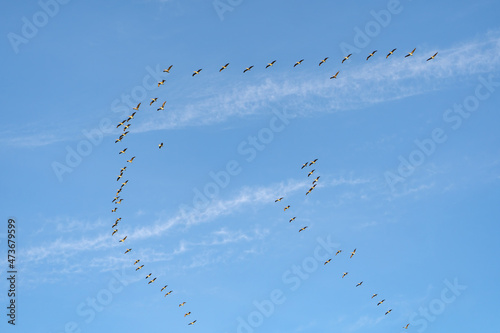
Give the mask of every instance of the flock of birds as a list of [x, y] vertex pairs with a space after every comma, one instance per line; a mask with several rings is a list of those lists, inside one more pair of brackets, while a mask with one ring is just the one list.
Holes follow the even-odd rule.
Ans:
[[[317, 176], [312, 182], [311, 186], [305, 194], [307, 195], [317, 186], [320, 176]], [[313, 159], [315, 160], [305, 162], [300, 169], [302, 169], [313, 166], [319, 159]], [[307, 172], [307, 178], [313, 175], [316, 169], [313, 169]], [[355, 248], [350, 254], [349, 260], [356, 254], [357, 249]], [[284, 208], [284, 213], [291, 208], [291, 204], [287, 204]], [[275, 203], [280, 202], [285, 198], [283, 197], [279, 197], [274, 201]], [[333, 258], [328, 258], [324, 263], [325, 266], [330, 263]], [[308, 227], [307, 225], [302, 227], [298, 231], [300, 232], [305, 231]], [[342, 279], [347, 276], [350, 272], [343, 272], [341, 277]], [[385, 302], [385, 299], [381, 299], [376, 305], [379, 306]], [[363, 283], [363, 281], [359, 281], [354, 287], [360, 287]], [[289, 223], [295, 221], [297, 217], [295, 216], [289, 219]], [[392, 309], [387, 309], [384, 314], [387, 315], [392, 312]], [[335, 254], [335, 256], [339, 255], [343, 251], [340, 248]], [[379, 295], [375, 293], [371, 295], [371, 300]], [[407, 323], [403, 328], [408, 329], [411, 323]]]
[[[131, 120], [133, 119], [141, 104], [140, 102], [134, 109], [135, 111], [124, 120], [119, 123], [116, 128], [123, 126], [123, 132], [115, 142], [116, 143], [120, 142], [129, 133], [128, 129], [131, 127]], [[113, 213], [117, 212], [118, 205], [122, 203], [124, 199], [120, 197], [122, 191], [129, 181], [128, 179], [120, 184], [122, 185], [117, 190], [115, 196], [112, 201], [116, 206], [110, 211]], [[117, 218], [112, 226], [112, 237], [119, 232], [118, 225], [122, 218]], [[144, 268], [145, 264], [140, 264], [141, 260], [137, 259], [133, 262], [133, 266], [136, 266], [135, 271], [138, 271]], [[152, 272], [146, 275], [145, 279], [148, 280], [148, 285], [153, 283], [157, 280], [157, 276], [152, 278]], [[125, 166], [120, 169], [120, 173], [117, 177], [116, 182], [121, 180], [128, 166]], [[123, 238], [119, 239], [118, 243], [125, 243], [128, 237], [126, 234]], [[128, 148], [125, 148], [119, 151], [119, 155], [127, 153]], [[160, 288], [160, 292], [162, 293], [167, 289], [168, 285], [167, 284]], [[173, 293], [173, 289], [165, 292], [164, 297], [166, 297]], [[134, 156], [125, 161], [127, 163], [132, 163], [136, 157]], [[124, 252], [125, 255], [131, 252], [133, 248], [127, 248]], [[179, 308], [185, 306], [186, 302], [185, 300], [178, 305]], [[184, 313], [184, 317], [190, 316], [192, 311], [188, 311]], [[154, 97], [150, 103], [150, 107], [158, 99]], [[188, 325], [192, 325], [196, 323], [197, 320], [193, 320], [188, 323]], [[163, 143], [159, 143], [158, 147], [160, 150], [163, 146]], [[163, 110], [165, 103], [164, 101], [163, 104], [158, 110]], [[158, 86], [162, 85], [165, 80], [158, 82]]]
[[[342, 64], [349, 59], [352, 55], [352, 53], [342, 58], [341, 62]], [[227, 68], [231, 64], [229, 63], [224, 64], [219, 70], [220, 73]], [[199, 74], [204, 69], [200, 68], [200, 69], [193, 71], [192, 75], [193, 77]], [[386, 56], [386, 59], [393, 55], [397, 48], [393, 48]], [[367, 60], [374, 56], [379, 50], [375, 50], [369, 54], [366, 59]], [[405, 58], [413, 56], [416, 49], [415, 47], [413, 50], [405, 55]], [[301, 65], [304, 60], [304, 58], [294, 63], [293, 67], [298, 67], [296, 66]], [[323, 65], [330, 57], [326, 57], [320, 61], [318, 65], [319, 66]], [[247, 67], [243, 70], [243, 73], [250, 71], [254, 68], [254, 65]], [[271, 61], [273, 62], [268, 63], [265, 67], [266, 69], [273, 66], [276, 62], [276, 60]], [[336, 79], [341, 70], [339, 70], [329, 78], [332, 79]], [[169, 73], [173, 66], [171, 64], [168, 68], [163, 70], [163, 72]], [[438, 52], [429, 57], [426, 61], [432, 60], [437, 56]], [[165, 79], [162, 81], [157, 84], [159, 86], [164, 83]]]
[[[133, 112], [124, 120], [117, 124], [116, 128], [122, 127], [123, 132], [115, 141], [115, 143], [121, 142], [129, 132], [129, 129], [132, 124], [131, 122], [142, 104], [138, 103]], [[117, 190], [115, 196], [112, 201], [116, 206], [110, 212], [117, 213], [118, 205], [122, 203], [124, 199], [120, 197], [122, 191], [127, 184], [129, 180], [125, 180]], [[119, 232], [118, 225], [122, 218], [118, 217], [112, 226], [112, 237]], [[311, 187], [307, 190], [306, 195], [308, 195], [314, 190], [321, 176], [317, 176], [312, 182]], [[138, 271], [144, 268], [144, 264], [139, 265], [140, 259], [133, 260], [133, 266], [136, 266], [135, 271]], [[144, 279], [148, 280], [148, 285], [154, 283], [158, 277], [151, 278], [152, 273], [148, 273]], [[128, 165], [122, 167], [116, 181], [120, 181], [127, 169]], [[302, 169], [313, 166], [318, 160], [318, 159], [302, 164]], [[348, 61], [353, 54], [350, 54], [342, 58], [341, 63]], [[166, 102], [165, 100], [155, 111], [164, 110]], [[277, 60], [273, 60], [264, 67], [267, 68], [274, 66]], [[294, 63], [293, 67], [300, 66], [305, 59], [302, 59]], [[158, 101], [158, 98], [152, 98], [148, 106], [151, 106]], [[404, 57], [412, 57], [417, 48], [415, 48]], [[174, 65], [170, 65], [168, 68], [162, 71], [169, 74]], [[119, 243], [125, 243], [128, 237], [126, 234], [123, 238], [119, 239]], [[319, 62], [319, 66], [323, 65], [330, 57], [326, 57]], [[254, 65], [244, 68], [243, 73], [251, 71]], [[366, 59], [367, 60], [374, 56], [377, 51], [377, 49], [368, 55]], [[219, 69], [220, 73], [229, 66], [228, 62]], [[124, 148], [119, 151], [119, 155], [127, 153], [128, 148]], [[133, 163], [135, 156], [131, 156], [125, 163]], [[311, 177], [315, 172], [315, 168], [308, 172], [307, 177]], [[397, 49], [393, 49], [386, 55], [386, 59], [394, 53]], [[192, 76], [198, 75], [202, 70], [201, 68], [193, 72]], [[124, 252], [125, 255], [132, 252], [132, 248], [126, 248]], [[302, 232], [306, 230], [309, 226], [305, 225], [297, 231]], [[168, 285], [164, 285], [160, 290], [161, 294], [165, 291]], [[437, 56], [437, 52], [426, 60], [429, 61], [433, 59]], [[329, 78], [336, 79], [340, 71], [337, 72]], [[165, 79], [158, 82], [158, 87], [165, 84]], [[164, 297], [169, 296], [173, 291], [172, 289], [164, 294]], [[386, 301], [384, 298], [377, 303], [377, 307]], [[184, 317], [191, 316], [191, 311], [186, 311]], [[197, 320], [193, 320], [188, 323], [189, 326], [195, 324]], [[356, 254], [356, 248], [351, 253], [350, 259]], [[289, 219], [290, 224], [297, 218], [295, 216]], [[163, 146], [163, 141], [157, 145], [160, 150]], [[292, 206], [288, 205], [283, 208], [285, 212]], [[187, 303], [183, 301], [177, 307], [182, 307]], [[388, 309], [385, 313], [385, 315], [389, 314], [393, 309]], [[274, 201], [279, 202], [283, 200], [283, 196]], [[323, 264], [325, 265], [331, 262], [332, 257]], [[355, 285], [358, 287], [362, 285], [363, 280]], [[348, 272], [344, 272], [342, 278], [348, 275]], [[378, 296], [378, 294], [372, 294], [372, 299]], [[343, 251], [338, 250], [335, 257]], [[402, 328], [407, 329], [410, 324], [408, 324]]]

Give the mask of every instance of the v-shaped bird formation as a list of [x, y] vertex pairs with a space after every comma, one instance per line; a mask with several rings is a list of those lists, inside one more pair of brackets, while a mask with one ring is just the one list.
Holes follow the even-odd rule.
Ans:
[[[131, 126], [131, 121], [136, 119], [136, 115], [142, 112], [141, 106], [141, 102], [131, 109], [135, 110], [124, 120], [118, 123], [116, 129], [122, 127], [123, 131], [114, 143], [122, 142], [129, 132], [128, 130]], [[129, 180], [123, 182], [122, 178], [127, 170], [127, 166], [123, 166], [118, 175], [116, 181], [122, 181], [121, 185], [117, 190], [114, 199], [111, 201], [116, 205], [120, 204], [125, 200], [120, 197], [122, 192]], [[316, 169], [306, 170], [308, 178], [314, 174], [315, 179], [312, 182], [310, 187], [305, 194], [307, 196], [315, 189], [319, 182], [320, 177], [315, 174]], [[126, 154], [129, 155], [125, 161], [132, 164], [136, 157], [135, 155], [130, 157], [128, 148], [125, 147], [119, 150], [118, 155]], [[114, 238], [121, 228], [117, 226], [122, 219], [120, 216], [115, 221], [112, 226], [112, 235]], [[340, 63], [350, 62], [357, 57], [351, 53], [340, 59]], [[318, 159], [310, 160], [301, 165], [301, 169], [312, 167], [317, 163]], [[132, 259], [132, 266], [136, 266], [135, 271], [140, 271], [146, 264], [137, 265], [142, 259]], [[147, 285], [152, 284], [157, 280], [157, 276], [153, 277], [151, 272], [144, 279], [148, 281]], [[261, 67], [269, 70], [278, 64], [277, 60], [274, 60]], [[242, 73], [252, 72], [258, 68], [253, 65], [242, 68]], [[163, 100], [158, 108], [153, 107], [158, 111], [165, 111], [166, 104], [166, 100]], [[165, 293], [166, 284], [159, 291], [166, 297], [173, 293], [173, 289]], [[166, 78], [157, 82], [157, 89], [168, 84]], [[309, 227], [305, 225], [298, 227], [298, 232], [306, 234]], [[300, 222], [300, 217], [294, 216], [289, 218], [289, 223], [295, 223]], [[166, 75], [170, 75], [174, 66], [169, 64], [169, 67], [163, 70]], [[218, 72], [227, 71], [230, 64], [228, 61], [225, 65], [221, 66]], [[292, 68], [302, 65], [305, 59], [302, 59], [292, 64]], [[128, 237], [126, 234], [119, 237], [119, 243], [125, 243]], [[287, 203], [283, 208], [285, 213], [289, 210], [293, 212], [292, 206]], [[406, 58], [412, 57], [416, 51], [416, 47], [404, 56]], [[326, 63], [329, 57], [325, 57], [317, 63], [320, 67]], [[192, 72], [192, 78], [201, 74], [202, 68]], [[131, 256], [132, 248], [125, 248], [124, 255]], [[397, 49], [393, 48], [386, 56], [386, 60], [395, 53]], [[334, 74], [330, 76], [330, 79], [337, 79], [340, 72], [338, 69]], [[368, 60], [376, 55], [377, 51], [376, 49], [365, 58]], [[152, 98], [149, 104], [150, 107], [158, 101], [158, 97]], [[425, 61], [428, 61], [435, 59], [439, 52], [436, 52]], [[282, 201], [285, 197], [280, 197], [275, 200], [276, 204]], [[354, 287], [361, 287], [364, 281], [359, 281]], [[184, 317], [191, 316], [191, 311], [184, 312]], [[348, 272], [344, 272], [341, 277], [342, 279], [347, 278]], [[356, 254], [356, 248], [350, 254], [350, 259]], [[198, 320], [192, 320], [187, 325], [194, 325]], [[324, 262], [324, 266], [328, 264], [333, 260], [331, 258]], [[115, 206], [111, 211], [116, 214], [118, 206]], [[160, 150], [163, 146], [163, 141], [157, 145]], [[381, 305], [386, 299], [378, 301], [377, 306]], [[334, 256], [338, 256], [343, 250], [338, 250]], [[177, 306], [182, 307], [187, 303], [184, 301]], [[376, 293], [371, 295], [372, 299], [379, 295]], [[386, 310], [385, 315], [390, 313], [392, 309]], [[409, 323], [402, 327], [408, 330]]]

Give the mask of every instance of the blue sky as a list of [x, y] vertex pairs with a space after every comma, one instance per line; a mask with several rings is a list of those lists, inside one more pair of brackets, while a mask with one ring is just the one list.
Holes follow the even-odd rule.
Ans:
[[[306, 2], [226, 0], [215, 1], [183, 0], [118, 2], [41, 0], [5, 4], [0, 20], [4, 111], [0, 130], [3, 229], [0, 233], [1, 248], [6, 251], [7, 218], [17, 220], [17, 259], [16, 329], [26, 332], [202, 331], [207, 332], [402, 332], [485, 331], [496, 324], [492, 309], [498, 308], [500, 270], [495, 259], [499, 254], [500, 135], [498, 131], [500, 96], [500, 3], [493, 1], [439, 1]], [[114, 143], [123, 130], [115, 126], [126, 118], [141, 104], [123, 141]], [[6, 323], [7, 281], [1, 278], [2, 329], [15, 329]], [[120, 194], [121, 204], [111, 203], [123, 180], [130, 180]], [[112, 236], [112, 224], [120, 217], [117, 234]], [[301, 170], [303, 163], [316, 159], [317, 163]], [[3, 277], [8, 268], [5, 260], [0, 263]], [[317, 187], [305, 195], [318, 175]], [[122, 181], [115, 179], [125, 165]], [[157, 280], [148, 285], [148, 273]], [[404, 56], [416, 47], [413, 57]], [[165, 110], [155, 111], [165, 101]], [[162, 71], [173, 64], [170, 74]], [[159, 100], [149, 107], [151, 97]]]

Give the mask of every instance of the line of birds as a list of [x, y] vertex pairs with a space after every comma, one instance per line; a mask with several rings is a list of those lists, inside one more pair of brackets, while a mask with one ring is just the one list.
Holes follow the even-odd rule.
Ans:
[[[315, 160], [305, 162], [300, 169], [313, 166], [319, 159], [313, 159]], [[306, 192], [306, 196], [314, 189], [318, 182], [320, 176], [319, 176], [312, 181], [313, 186]], [[357, 249], [355, 248], [350, 254], [349, 260], [356, 254]], [[385, 299], [383, 299], [377, 302], [377, 307], [385, 302]], [[314, 173], [315, 169], [308, 172], [307, 177], [310, 177]], [[275, 203], [280, 202], [284, 199], [284, 197], [280, 197], [275, 200]], [[359, 281], [354, 287], [360, 287], [363, 283], [363, 281]], [[284, 211], [290, 210], [291, 205], [284, 206]], [[305, 226], [301, 228], [300, 227], [299, 232], [306, 230], [309, 226]], [[332, 258], [330, 258], [323, 263], [326, 265], [332, 261]], [[385, 316], [392, 312], [392, 309], [388, 309], [385, 313]], [[348, 272], [344, 272], [341, 277], [342, 279], [348, 275]], [[371, 300], [379, 295], [376, 293], [371, 295]], [[340, 248], [335, 254], [335, 256], [339, 255], [342, 251]], [[290, 223], [296, 219], [296, 215], [289, 220]], [[408, 329], [410, 323], [409, 323], [402, 327]], [[415, 50], [411, 51], [414, 52]]]
[[[255, 65], [252, 65], [244, 68], [243, 73], [250, 72]], [[200, 74], [203, 69], [204, 68], [200, 68], [200, 69], [193, 71], [192, 75], [193, 77]], [[349, 59], [352, 55], [352, 53], [342, 58], [341, 62], [342, 64]], [[393, 55], [397, 48], [394, 48], [386, 55], [386, 59]], [[379, 50], [375, 50], [369, 54], [366, 59], [367, 60], [374, 56]], [[274, 60], [270, 62], [265, 66], [266, 69], [273, 66], [277, 62]], [[413, 50], [405, 55], [405, 58], [413, 56], [416, 49], [415, 47]], [[305, 59], [301, 59], [293, 64], [293, 67], [298, 67], [296, 66], [301, 65], [304, 60]], [[221, 72], [226, 69], [227, 69], [230, 64], [231, 63], [227, 63], [218, 70]], [[318, 65], [319, 66], [323, 65], [330, 57], [326, 57], [320, 61]], [[438, 52], [436, 52], [425, 61], [433, 60], [438, 54]], [[162, 71], [169, 74], [173, 66], [171, 64], [168, 68]], [[331, 79], [336, 79], [340, 71], [338, 71], [329, 78]], [[163, 84], [164, 84], [165, 80], [161, 80], [163, 81], [158, 82], [158, 87]]]
[[[123, 126], [124, 133], [115, 141], [115, 144], [119, 142], [126, 136], [131, 125], [130, 121], [133, 119], [142, 103], [140, 103], [132, 109], [135, 110], [128, 118], [119, 123], [116, 128]], [[124, 199], [120, 197], [121, 192], [127, 184], [129, 180], [125, 180], [121, 185], [112, 201], [116, 205], [121, 204]], [[118, 217], [112, 226], [112, 237], [119, 231], [117, 227], [122, 218]], [[137, 258], [132, 265], [137, 266], [134, 271], [138, 271], [144, 268], [144, 264], [138, 265], [141, 260]], [[152, 274], [151, 272], [144, 278], [148, 281], [148, 285], [154, 283], [157, 279], [157, 277], [151, 278]], [[120, 169], [120, 173], [115, 181], [119, 181], [123, 177], [124, 173], [127, 169], [127, 165]], [[123, 238], [119, 239], [119, 243], [124, 243], [128, 237], [126, 234]], [[119, 151], [119, 155], [127, 153], [128, 148], [125, 148]], [[125, 162], [132, 163], [136, 157], [133, 156]], [[124, 254], [131, 252], [133, 248], [126, 248]], [[154, 97], [150, 103], [150, 107], [158, 99]], [[165, 297], [173, 293], [173, 289], [164, 294]], [[184, 317], [191, 315], [191, 311], [184, 312]], [[197, 320], [193, 320], [188, 323], [188, 325], [194, 325]], [[160, 292], [164, 292], [168, 285], [166, 285], [161, 288]], [[163, 110], [166, 102], [163, 102], [162, 106], [157, 110]], [[182, 307], [187, 303], [184, 301], [177, 306]], [[158, 83], [158, 87], [166, 81], [164, 79]], [[158, 146], [160, 150], [163, 146], [163, 141]], [[114, 207], [111, 212], [116, 212], [118, 207]]]

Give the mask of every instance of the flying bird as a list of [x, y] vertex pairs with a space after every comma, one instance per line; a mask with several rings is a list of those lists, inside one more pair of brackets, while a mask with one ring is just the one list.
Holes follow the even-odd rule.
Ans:
[[124, 242], [127, 238], [127, 236], [124, 237], [124, 238], [119, 241], [120, 242]]
[[318, 159], [315, 159], [309, 163], [309, 167], [310, 166], [316, 163]]
[[299, 61], [294, 64], [294, 67], [296, 67], [296, 66], [301, 64], [304, 60], [305, 59], [303, 59]]
[[133, 249], [130, 248], [126, 250], [125, 253], [125, 254], [131, 251]]
[[112, 211], [112, 212], [116, 212], [117, 208], [115, 207]]
[[357, 287], [362, 285], [363, 281], [362, 281], [358, 283], [357, 282], [356, 287]]
[[185, 317], [191, 314], [190, 310], [189, 312], [185, 313], [184, 316]]
[[340, 71], [337, 71], [335, 74], [330, 77], [330, 79], [336, 79], [338, 74], [339, 74]]
[[162, 105], [157, 109], [157, 111], [164, 110], [164, 107], [166, 103], [166, 101], [164, 101]]
[[142, 265], [138, 267], [137, 266], [136, 271], [137, 271], [143, 268], [145, 266], [143, 265]]
[[125, 120], [121, 122], [115, 127], [117, 128], [124, 124], [126, 121], [127, 120]]
[[122, 197], [120, 200], [115, 203], [120, 204], [121, 204], [121, 203], [123, 199]]
[[377, 307], [378, 306], [384, 302], [386, 300], [384, 299], [382, 300], [377, 303]]
[[226, 69], [229, 64], [228, 62], [227, 64], [226, 64], [220, 68], [219, 72], [220, 72], [225, 69]]
[[410, 324], [408, 323], [407, 325], [403, 327], [404, 329], [408, 329], [408, 328]]
[[121, 154], [125, 153], [128, 148], [127, 148], [123, 149], [123, 150], [118, 153]]
[[316, 170], [314, 169], [308, 173], [308, 177], [313, 174], [313, 172]]
[[332, 259], [331, 258], [329, 259], [328, 260], [324, 262], [324, 265], [328, 264], [328, 262], [329, 264]]
[[136, 113], [137, 112], [133, 112], [129, 117], [127, 120], [128, 121], [134, 118], [134, 116]]
[[413, 49], [413, 50], [406, 55], [405, 54], [405, 58], [411, 56], [413, 56], [414, 51], [415, 53], [416, 48]]
[[290, 219], [289, 222], [291, 222], [297, 218], [295, 217], [294, 217]]
[[200, 73], [202, 69], [200, 69], [198, 70], [193, 72], [192, 76], [194, 77], [196, 75]]
[[344, 62], [344, 61], [348, 60], [352, 54], [348, 54], [350, 55], [345, 56], [342, 61], [343, 64]]
[[303, 228], [299, 229], [299, 232], [306, 230], [308, 227], [309, 226], [304, 226]]
[[343, 279], [348, 273], [349, 272], [344, 272], [342, 276]]
[[139, 261], [140, 263], [140, 259], [139, 259], [135, 261], [134, 264], [135, 266]]
[[273, 66], [276, 61], [277, 60], [273, 60], [270, 64], [269, 62], [265, 68], [267, 69], [269, 67]]
[[394, 49], [387, 54], [386, 59], [396, 51], [396, 48]]
[[195, 320], [191, 322], [187, 325], [192, 325], [197, 321]]
[[128, 180], [126, 180], [123, 184], [122, 182], [122, 186], [125, 186], [128, 182]]
[[371, 296], [372, 299], [378, 295], [377, 293], [376, 293]]
[[246, 69], [242, 72], [244, 73], [251, 70], [254, 66], [252, 64], [252, 66], [245, 68]]
[[179, 307], [183, 306], [186, 302], [183, 302], [179, 304]]
[[158, 98], [152, 98], [150, 103], [150, 107], [154, 102], [156, 102]]
[[290, 208], [290, 205], [288, 205], [288, 206], [284, 208], [284, 212], [285, 211]]
[[153, 283], [156, 279], [156, 277], [154, 278], [147, 283], [149, 284]]
[[351, 258], [354, 256], [354, 255], [356, 251], [356, 249], [354, 249], [351, 253], [350, 259]]
[[148, 279], [152, 274], [153, 273], [149, 273], [146, 277], [145, 279]]
[[118, 181], [122, 176], [122, 174], [121, 174], [117, 177], [116, 181]]
[[427, 61], [431, 60], [435, 58], [437, 56], [438, 52], [435, 53], [435, 54], [426, 60]]
[[385, 315], [389, 314], [392, 310], [393, 309], [389, 309], [385, 314]]
[[282, 197], [279, 198], [274, 201], [277, 202], [278, 202], [282, 200], [284, 198]]
[[160, 87], [160, 85], [163, 85], [165, 81], [164, 78], [163, 80], [158, 82], [158, 87]]
[[135, 158], [135, 156], [134, 156], [129, 160], [127, 160], [127, 162], [132, 163], [132, 162]]
[[342, 250], [338, 250], [335, 255], [337, 255], [342, 252]]
[[368, 55], [369, 56], [365, 59], [367, 60], [374, 55], [377, 51], [376, 49], [375, 51], [374, 51]]
[[167, 289], [165, 288], [169, 285], [165, 285], [165, 286], [161, 288], [161, 292], [165, 289]]
[[312, 184], [314, 184], [319, 180], [320, 176], [317, 177], [317, 178], [313, 180]]
[[171, 69], [173, 66], [174, 65], [170, 65], [168, 68], [163, 70], [163, 72], [169, 73]]
[[134, 108], [132, 109], [137, 110], [138, 110], [141, 104], [142, 103], [138, 103], [138, 105]]
[[160, 143], [158, 147], [159, 147], [160, 150], [163, 146], [163, 142], [161, 143]]
[[169, 296], [173, 291], [172, 290], [168, 292], [164, 295], [165, 298], [168, 294]]
[[112, 235], [113, 236], [117, 231], [118, 233], [118, 229], [114, 229]]
[[320, 61], [319, 66], [321, 66], [324, 62], [325, 64], [326, 60], [330, 57], [325, 57], [324, 59]]
[[305, 167], [307, 167], [309, 162], [307, 162], [303, 164], [301, 168], [302, 169]]

